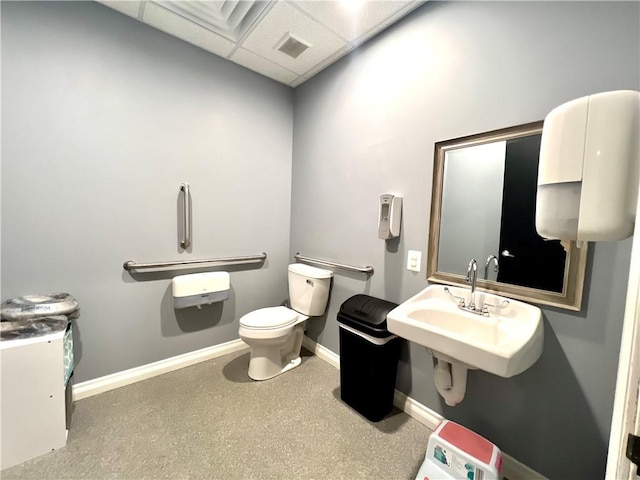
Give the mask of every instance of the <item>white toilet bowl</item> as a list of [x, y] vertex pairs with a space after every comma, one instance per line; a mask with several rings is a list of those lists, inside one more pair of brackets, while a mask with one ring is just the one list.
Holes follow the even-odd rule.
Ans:
[[304, 330], [304, 322], [308, 317], [283, 306], [259, 309], [240, 318], [239, 337], [252, 348], [248, 374], [253, 380], [266, 380], [298, 366], [301, 362], [300, 354]]
[[276, 376], [300, 365], [301, 361], [300, 354], [304, 332], [304, 322], [311, 316], [319, 316], [323, 314], [327, 304], [332, 272], [301, 264], [291, 264], [288, 269], [289, 296], [292, 308], [281, 306], [264, 308], [253, 311], [240, 318], [239, 337], [251, 347], [248, 375], [255, 380], [265, 380]]

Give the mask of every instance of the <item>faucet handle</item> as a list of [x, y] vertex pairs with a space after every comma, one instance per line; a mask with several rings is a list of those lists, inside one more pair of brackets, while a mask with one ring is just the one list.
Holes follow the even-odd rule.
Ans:
[[481, 314], [488, 317], [490, 316], [490, 313], [489, 308], [495, 308], [500, 309], [504, 308], [509, 305], [509, 300], [504, 300], [501, 304], [497, 305], [489, 304], [485, 303], [482, 305]]
[[444, 291], [456, 301], [459, 307], [465, 307], [465, 301], [463, 297], [456, 296], [452, 294], [448, 287], [444, 286]]
[[501, 303], [497, 305], [489, 304], [485, 303], [483, 307], [484, 308], [488, 308], [488, 307], [500, 309], [507, 307], [510, 303], [509, 300], [504, 299]]

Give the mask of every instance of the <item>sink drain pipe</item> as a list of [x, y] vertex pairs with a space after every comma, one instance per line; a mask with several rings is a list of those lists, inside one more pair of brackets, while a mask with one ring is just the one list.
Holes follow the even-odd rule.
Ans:
[[467, 373], [468, 368], [458, 362], [452, 363], [434, 357], [435, 366], [434, 367], [434, 380], [438, 393], [444, 398], [445, 402], [448, 406], [454, 406], [460, 403], [463, 399], [466, 393]]

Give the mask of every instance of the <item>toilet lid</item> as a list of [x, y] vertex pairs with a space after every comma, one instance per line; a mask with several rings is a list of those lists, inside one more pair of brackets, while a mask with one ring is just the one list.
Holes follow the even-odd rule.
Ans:
[[298, 314], [293, 310], [283, 306], [277, 307], [270, 307], [257, 310], [249, 313], [240, 318], [240, 324], [246, 328], [263, 329], [277, 328], [286, 326], [295, 323], [298, 319]]

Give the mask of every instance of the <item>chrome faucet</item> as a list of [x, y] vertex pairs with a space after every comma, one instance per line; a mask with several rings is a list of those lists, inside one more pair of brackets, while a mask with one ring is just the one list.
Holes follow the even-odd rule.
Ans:
[[488, 270], [489, 268], [491, 263], [494, 262], [495, 264], [494, 268], [494, 272], [497, 273], [499, 270], [499, 265], [497, 256], [493, 255], [489, 255], [485, 263], [485, 279], [488, 279]]
[[477, 278], [477, 262], [473, 257], [469, 263], [465, 280], [471, 284], [471, 293], [470, 302], [468, 308], [475, 311], [475, 294]]

